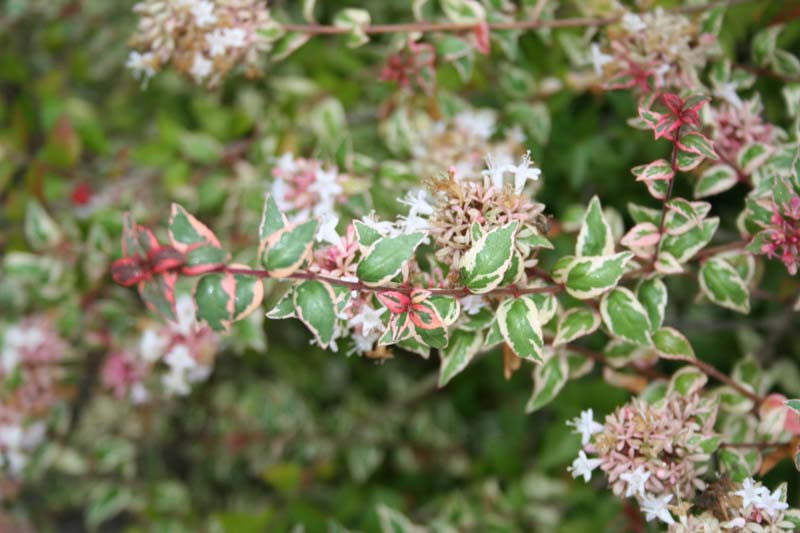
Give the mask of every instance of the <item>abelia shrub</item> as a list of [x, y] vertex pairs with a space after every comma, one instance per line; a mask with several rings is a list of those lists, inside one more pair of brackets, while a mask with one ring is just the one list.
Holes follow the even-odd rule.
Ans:
[[[65, 209], [33, 185], [3, 263], [0, 304], [14, 311], [0, 321], [0, 467], [6, 477], [0, 495], [7, 503], [50, 471], [99, 477], [87, 526], [144, 514], [143, 493], [131, 488], [147, 451], [129, 442], [101, 450], [86, 425], [114, 426], [114, 408], [133, 422], [119, 431], [142, 439], [181, 423], [171, 441], [186, 441], [192, 452], [175, 459], [181, 471], [223, 449], [210, 485], [247, 477], [247, 484], [266, 483], [289, 500], [314, 480], [336, 475], [337, 460], [361, 483], [384, 467], [418, 472], [440, 458], [456, 476], [469, 471], [461, 454], [449, 458], [452, 432], [435, 420], [457, 418], [457, 409], [413, 411], [427, 393], [445, 397], [489, 360], [510, 383], [527, 374], [530, 393], [518, 417], [546, 411], [564, 416], [581, 443], [562, 426], [558, 444], [577, 453], [544, 456], [559, 467], [559, 486], [579, 479], [605, 491], [638, 531], [650, 526], [670, 531], [794, 531], [800, 527], [795, 484], [774, 478], [790, 463], [800, 469], [800, 406], [796, 359], [774, 360], [779, 344], [789, 338], [800, 302], [797, 279], [800, 243], [800, 61], [782, 45], [794, 34], [774, 24], [753, 35], [751, 64], [731, 55], [720, 34], [734, 2], [711, 2], [637, 12], [618, 3], [504, 2], [465, 0], [411, 3], [412, 22], [373, 23], [383, 13], [306, 1], [299, 7], [248, 0], [144, 0], [132, 8], [138, 19], [126, 65], [143, 91], [169, 88], [173, 70], [198, 86], [198, 122], [231, 142], [225, 145], [209, 133], [185, 132], [162, 116], [156, 122], [171, 147], [150, 146], [136, 156], [161, 164], [156, 179], [135, 177], [105, 187], [76, 172]], [[326, 352], [330, 366], [343, 354], [385, 363], [439, 367], [429, 379], [400, 377], [385, 388], [413, 392], [383, 410], [360, 392], [348, 398], [342, 369], [368, 364], [361, 359], [330, 367], [319, 395], [345, 407], [329, 420], [317, 419], [297, 386], [248, 382], [270, 354], [292, 349], [303, 366], [308, 343]], [[550, 122], [563, 102], [587, 91], [614, 104], [609, 118], [624, 122], [611, 135], [638, 149], [583, 157], [580, 152], [599, 140], [573, 140], [572, 126]], [[298, 49], [337, 35], [349, 49], [346, 61], [373, 60], [368, 88], [354, 88], [346, 106], [330, 87], [338, 64], [317, 85], [299, 75], [316, 62]], [[79, 165], [85, 125], [55, 122], [32, 176]], [[437, 503], [414, 516], [441, 530], [519, 529], [513, 518], [499, 525]], [[565, 207], [575, 183], [566, 183], [563, 160], [575, 155], [597, 182], [580, 188], [581, 206]], [[534, 76], [526, 58], [534, 43], [555, 49], [571, 63]], [[411, 519], [382, 503], [374, 509], [382, 531], [422, 531]], [[258, 96], [258, 84], [228, 100], [240, 73], [266, 77], [272, 103]], [[584, 383], [602, 383], [609, 398], [559, 403]], [[534, 506], [542, 483], [526, 482], [513, 505]], [[604, 157], [636, 161], [617, 175], [601, 176]], [[780, 100], [755, 81], [762, 75], [781, 82]], [[733, 329], [745, 355], [735, 360], [719, 353], [730, 349]], [[272, 106], [264, 124], [247, 117], [261, 106]], [[710, 330], [697, 334], [695, 317], [711, 316]], [[618, 184], [631, 192], [630, 201], [606, 193]], [[537, 514], [525, 526], [554, 527]], [[84, 353], [88, 363], [75, 373], [70, 368]], [[202, 177], [194, 182], [180, 177], [196, 170]], [[101, 483], [119, 473], [126, 483]], [[214, 112], [239, 105], [234, 116]], [[214, 415], [198, 423], [204, 408]], [[479, 431], [465, 423], [463, 435]]]

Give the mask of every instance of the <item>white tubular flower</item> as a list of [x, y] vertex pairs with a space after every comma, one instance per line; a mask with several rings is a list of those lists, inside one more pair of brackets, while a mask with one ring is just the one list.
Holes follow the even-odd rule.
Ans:
[[665, 523], [671, 525], [675, 523], [675, 521], [671, 515], [667, 505], [672, 499], [674, 495], [670, 494], [661, 497], [657, 497], [647, 494], [649, 495], [643, 495], [641, 502], [641, 509], [645, 514], [646, 521], [649, 522], [656, 518]]
[[310, 186], [308, 189], [318, 194], [322, 199], [332, 199], [340, 195], [344, 191], [338, 181], [338, 172], [335, 168], [328, 171], [320, 169], [316, 172], [316, 180]]
[[195, 328], [196, 324], [196, 309], [192, 297], [187, 294], [181, 294], [177, 299], [175, 308], [176, 312], [177, 322], [175, 328], [177, 332], [184, 336], [189, 336]]
[[742, 510], [744, 510], [751, 505], [757, 505], [765, 495], [769, 495], [769, 491], [764, 487], [756, 484], [752, 478], [747, 478], [742, 483], [742, 489], [733, 493], [742, 498]]
[[541, 170], [535, 167], [531, 167], [530, 150], [523, 157], [521, 163], [517, 166], [511, 165], [509, 169], [514, 175], [514, 185], [516, 194], [520, 194], [526, 183], [529, 179], [534, 181], [538, 180], [541, 174]]
[[339, 245], [341, 242], [341, 236], [336, 231], [336, 227], [340, 218], [332, 213], [329, 213], [328, 215], [322, 218], [322, 222], [317, 233], [316, 238], [317, 242], [326, 242], [335, 245]]
[[761, 488], [764, 488], [764, 493], [756, 504], [757, 507], [772, 518], [774, 518], [779, 512], [788, 508], [788, 504], [781, 499], [781, 489], [780, 487], [770, 494], [768, 490], [764, 487]]
[[645, 470], [643, 465], [639, 465], [633, 472], [628, 472], [624, 473], [619, 476], [623, 481], [627, 482], [627, 487], [625, 497], [630, 497], [638, 494], [643, 497], [645, 496], [645, 484], [651, 475], [651, 473], [646, 471]]
[[283, 173], [292, 173], [297, 170], [298, 166], [294, 157], [291, 152], [285, 152], [278, 158], [275, 164], [276, 168], [280, 169]]
[[583, 447], [590, 442], [591, 436], [599, 432], [603, 431], [603, 425], [593, 420], [593, 409], [588, 409], [581, 412], [580, 416], [573, 419], [567, 422], [567, 425], [575, 428], [574, 433], [578, 433], [581, 434], [581, 443]]
[[489, 178], [493, 186], [497, 189], [502, 189], [503, 187], [504, 174], [515, 169], [514, 165], [505, 157], [502, 154], [496, 159], [491, 153], [487, 153], [485, 158], [487, 169], [481, 172], [482, 176]]
[[588, 458], [583, 450], [580, 450], [578, 457], [573, 462], [571, 466], [567, 468], [573, 478], [583, 477], [585, 483], [591, 480], [592, 471], [602, 464], [602, 459], [592, 459]]
[[172, 372], [176, 372], [184, 374], [198, 365], [197, 361], [192, 357], [188, 349], [185, 345], [177, 345], [171, 349], [164, 359], [169, 366]]
[[603, 74], [603, 66], [613, 61], [614, 57], [608, 54], [602, 52], [599, 47], [596, 43], [592, 43], [591, 48], [591, 55], [593, 67], [595, 72], [598, 76]]
[[409, 206], [409, 217], [412, 217], [416, 215], [423, 215], [428, 216], [434, 213], [434, 208], [428, 203], [425, 190], [421, 189], [416, 189], [418, 190], [409, 191], [403, 199], [397, 200], [402, 204]]

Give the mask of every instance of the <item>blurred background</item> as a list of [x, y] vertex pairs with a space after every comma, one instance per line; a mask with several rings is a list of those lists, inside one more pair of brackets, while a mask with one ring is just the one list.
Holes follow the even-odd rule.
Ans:
[[[397, 532], [412, 530], [395, 511], [440, 531], [645, 531], [637, 510], [614, 497], [597, 478], [587, 485], [565, 472], [581, 443], [564, 423], [589, 406], [600, 417], [628, 399], [627, 393], [605, 383], [599, 370], [568, 384], [555, 402], [531, 416], [523, 413], [533, 385], [528, 367], [505, 380], [501, 353], [487, 353], [441, 390], [437, 388], [438, 360], [401, 352], [384, 362], [327, 352], [309, 344], [309, 333], [296, 321], [247, 320], [220, 340], [211, 375], [187, 395], [135, 405], [117, 399], [103, 384], [101, 371], [110, 352], [138, 343], [141, 331], [162, 321], [144, 308], [134, 291], [113, 285], [106, 273], [109, 263], [120, 256], [121, 212], [130, 210], [140, 223], [164, 231], [171, 201], [179, 201], [213, 230], [245, 262], [276, 157], [288, 151], [335, 164], [362, 179], [348, 208], [353, 215], [401, 212], [397, 197], [422, 178], [403, 166], [410, 156], [392, 148], [381, 129], [397, 99], [397, 85], [379, 81], [390, 43], [388, 37], [353, 51], [331, 38], [314, 38], [284, 61], [264, 65], [264, 75], [252, 80], [236, 74], [211, 91], [166, 70], [144, 86], [125, 69], [129, 39], [137, 24], [130, 0], [6, 0], [0, 3], [0, 252], [5, 262], [0, 278], [0, 324], [6, 327], [33, 313], [48, 316], [65, 342], [64, 382], [48, 416], [46, 444], [32, 456], [24, 480], [2, 479], [0, 531], [11, 531], [377, 531], [394, 519]], [[566, 82], [578, 69], [570, 53], [584, 30], [526, 32], [519, 40], [518, 60], [477, 56], [465, 81], [451, 64], [438, 68], [437, 99], [499, 110], [501, 129], [519, 124], [545, 180], [537, 197], [554, 217], [565, 221], [594, 195], [623, 214], [628, 201], [652, 204], [646, 189], [632, 179], [630, 168], [668, 153], [669, 145], [625, 124], [637, 111], [630, 93], [583, 90]], [[683, 329], [702, 358], [725, 370], [759, 344], [769, 340], [772, 378], [788, 396], [800, 397], [800, 347], [789, 333], [795, 319], [774, 302], [756, 301], [751, 316], [735, 318], [712, 306], [693, 306], [695, 286], [675, 280], [667, 323]], [[789, 22], [780, 43], [787, 51], [800, 49], [797, 5], [790, 2], [747, 2], [729, 9], [719, 39], [727, 53], [747, 64], [752, 34], [778, 19]], [[26, 209], [35, 198], [63, 234], [57, 247], [35, 250], [25, 232]], [[714, 210], [724, 221], [717, 239], [733, 238], [743, 190], [734, 189], [719, 197]], [[347, 2], [368, 8], [374, 22], [398, 22], [411, 17], [406, 0]], [[781, 125], [780, 82], [761, 75], [754, 86], [763, 96], [767, 119]], [[799, 476], [786, 462], [768, 474], [767, 484], [789, 479], [795, 506]], [[301, 21], [300, 6], [288, 1], [270, 4], [289, 19]], [[318, 2], [317, 19], [328, 21], [340, 2]], [[563, 2], [558, 14], [581, 14], [576, 2]], [[556, 245], [568, 250], [572, 240], [566, 235]]]

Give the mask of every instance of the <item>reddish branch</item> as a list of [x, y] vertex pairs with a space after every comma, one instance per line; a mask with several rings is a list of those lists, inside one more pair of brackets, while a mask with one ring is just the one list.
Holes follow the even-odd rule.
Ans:
[[[308, 271], [298, 271], [282, 279], [311, 280], [322, 281], [334, 285], [344, 286], [356, 291], [379, 292], [400, 292], [406, 294], [419, 287], [403, 286], [369, 286], [360, 281], [349, 281]], [[562, 288], [558, 286], [523, 288], [512, 286], [495, 289], [488, 294], [496, 295], [500, 294], [511, 295], [516, 297], [529, 294], [554, 293], [560, 292]], [[253, 276], [261, 278], [273, 278], [267, 270], [223, 266], [217, 270], [233, 274]], [[466, 296], [472, 293], [465, 287], [459, 288], [431, 288], [426, 290], [435, 295], [460, 296]]]
[[[577, 17], [552, 20], [542, 20], [538, 15], [528, 20], [523, 20], [488, 23], [488, 30], [529, 30], [547, 28], [598, 27], [614, 24], [621, 20], [622, 14], [606, 17]], [[445, 22], [440, 23], [426, 22], [416, 22], [412, 23], [386, 24], [369, 25], [363, 28], [365, 34], [376, 34], [443, 31], [448, 32], [461, 32], [472, 31], [477, 27], [476, 23], [467, 23]], [[352, 28], [315, 24], [283, 24], [282, 27], [287, 31], [318, 35], [336, 35], [349, 33]], [[730, 6], [747, 2], [753, 0], [719, 0], [707, 4], [683, 7], [670, 11], [676, 14], [690, 14], [703, 12], [721, 5]]]

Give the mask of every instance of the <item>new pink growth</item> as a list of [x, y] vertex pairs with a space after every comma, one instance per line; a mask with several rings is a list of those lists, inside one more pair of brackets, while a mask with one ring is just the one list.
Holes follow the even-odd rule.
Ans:
[[773, 202], [773, 214], [771, 220], [771, 226], [766, 229], [766, 239], [760, 250], [770, 258], [779, 258], [784, 264], [791, 275], [796, 275], [800, 261], [800, 197], [794, 196], [787, 205], [782, 208], [777, 204]]

